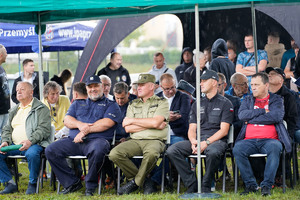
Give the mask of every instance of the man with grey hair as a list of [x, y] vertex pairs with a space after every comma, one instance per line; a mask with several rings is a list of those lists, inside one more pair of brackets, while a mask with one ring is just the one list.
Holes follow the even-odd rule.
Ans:
[[8, 119], [8, 111], [10, 108], [10, 94], [6, 72], [2, 66], [1, 65], [6, 62], [7, 53], [6, 49], [1, 43], [0, 46], [0, 97], [1, 101], [0, 108], [0, 140], [3, 126], [5, 125]]
[[44, 97], [42, 101], [45, 105], [49, 108], [51, 117], [51, 122], [55, 127], [56, 133], [64, 127], [64, 124], [63, 120], [70, 106], [70, 101], [68, 97], [64, 95], [60, 95], [60, 94], [62, 90], [61, 86], [57, 83], [53, 81], [50, 81], [44, 86], [43, 91], [43, 95]]
[[68, 156], [82, 155], [88, 157], [89, 171], [85, 178], [86, 186], [85, 196], [93, 196], [98, 184], [98, 173], [101, 169], [104, 161], [105, 155], [110, 151], [110, 142], [112, 141], [117, 122], [120, 123], [120, 110], [116, 102], [111, 101], [104, 97], [102, 85], [99, 76], [93, 75], [86, 79], [86, 87], [89, 99], [82, 101], [76, 101], [72, 103], [64, 119], [65, 126], [70, 129], [68, 138], [64, 138], [53, 143], [46, 148], [45, 153], [48, 160], [56, 176], [65, 189], [60, 193], [63, 194], [74, 193], [83, 187], [79, 178], [75, 174], [73, 170], [69, 167], [65, 158]]
[[242, 102], [247, 95], [252, 94], [252, 93], [248, 85], [248, 81], [247, 77], [243, 74], [239, 72], [237, 72], [232, 75], [230, 80], [231, 86], [225, 93], [229, 95], [236, 96], [240, 98]]
[[110, 99], [108, 100], [113, 100], [113, 96], [110, 93], [111, 88], [112, 84], [111, 79], [106, 75], [101, 75], [99, 76], [103, 86], [103, 92], [106, 98]]
[[[18, 155], [22, 155], [27, 158], [29, 171], [29, 180], [28, 187], [25, 194], [34, 194], [36, 191], [37, 183], [40, 167], [40, 154], [43, 150], [43, 148], [47, 147], [52, 141], [50, 137], [51, 133], [51, 122], [49, 110], [46, 106], [37, 99], [33, 97], [33, 87], [31, 83], [25, 82], [19, 82], [16, 87], [17, 93], [17, 98], [20, 103], [10, 110], [8, 122], [3, 129], [1, 145], [0, 146], [0, 179], [1, 183], [5, 183], [5, 188], [0, 194], [8, 194], [18, 192], [18, 187], [14, 181], [5, 161], [7, 156]], [[19, 149], [11, 151], [5, 152], [2, 148], [10, 145], [22, 145]]]
[[[187, 81], [189, 83], [195, 88], [196, 88], [196, 52], [193, 57], [193, 66], [192, 64], [189, 68], [188, 67], [184, 73], [184, 75], [183, 80]], [[205, 66], [206, 60], [204, 55], [205, 54], [200, 51], [199, 54], [200, 72], [201, 75], [207, 68]]]

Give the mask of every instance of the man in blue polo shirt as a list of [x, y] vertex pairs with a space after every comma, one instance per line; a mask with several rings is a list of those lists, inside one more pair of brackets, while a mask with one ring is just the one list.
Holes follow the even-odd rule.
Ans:
[[75, 101], [70, 107], [65, 117], [64, 122], [65, 126], [70, 129], [69, 137], [60, 140], [53, 143], [46, 148], [46, 156], [52, 168], [58, 179], [65, 189], [60, 194], [66, 194], [74, 192], [82, 188], [81, 180], [77, 177], [76, 177], [74, 172], [68, 165], [65, 158], [68, 156], [82, 155], [87, 156], [89, 165], [89, 172], [85, 178], [86, 184], [85, 196], [92, 196], [98, 184], [98, 173], [103, 164], [105, 156], [110, 150], [110, 142], [113, 138], [114, 131], [118, 122], [120, 124], [120, 109], [116, 102], [108, 100], [103, 94], [103, 89], [99, 76], [93, 75], [87, 78], [86, 83], [87, 92], [89, 98], [85, 101]]

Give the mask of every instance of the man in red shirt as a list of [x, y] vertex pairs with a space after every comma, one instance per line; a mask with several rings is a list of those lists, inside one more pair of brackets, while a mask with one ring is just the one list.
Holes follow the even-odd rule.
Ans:
[[249, 155], [258, 153], [267, 154], [267, 159], [264, 174], [264, 179], [260, 184], [262, 196], [271, 195], [271, 190], [279, 163], [281, 153], [284, 145], [287, 152], [291, 151], [291, 146], [288, 134], [282, 122], [283, 122], [284, 110], [283, 101], [280, 96], [268, 92], [269, 84], [268, 75], [261, 72], [252, 76], [251, 82], [251, 86], [253, 94], [247, 96], [240, 106], [238, 117], [244, 124], [237, 138], [233, 153], [238, 167], [246, 187], [245, 191], [240, 194], [243, 195], [253, 192], [258, 192], [258, 187], [249, 160]]

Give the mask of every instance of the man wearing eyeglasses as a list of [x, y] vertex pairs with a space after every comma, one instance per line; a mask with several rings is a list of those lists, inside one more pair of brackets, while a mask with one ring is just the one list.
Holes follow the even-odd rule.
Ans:
[[232, 75], [230, 80], [231, 84], [231, 87], [226, 91], [225, 92], [226, 94], [234, 96], [239, 97], [242, 102], [243, 100], [247, 95], [252, 94], [252, 93], [248, 85], [248, 81], [247, 77], [244, 74], [237, 72]]
[[[185, 93], [177, 91], [174, 78], [171, 74], [165, 73], [160, 78], [160, 87], [164, 90], [156, 95], [162, 97], [168, 100], [169, 104], [169, 123], [170, 127], [169, 131], [170, 137], [170, 145], [171, 145], [184, 140], [187, 140], [188, 125], [189, 125], [188, 119], [190, 110], [190, 97]], [[162, 166], [161, 162], [160, 166], [155, 168], [152, 172], [151, 181], [146, 182], [144, 190], [144, 194], [149, 194], [157, 191], [156, 186], [161, 184]], [[165, 172], [169, 172], [169, 164], [167, 159], [165, 162]]]
[[68, 138], [64, 138], [53, 143], [45, 149], [46, 156], [56, 176], [64, 188], [61, 192], [61, 194], [66, 194], [75, 192], [83, 187], [80, 178], [76, 177], [75, 172], [67, 165], [66, 157], [68, 156], [85, 155], [88, 159], [89, 167], [89, 171], [85, 178], [86, 185], [85, 196], [93, 196], [98, 184], [98, 172], [100, 171], [104, 161], [105, 155], [110, 151], [110, 142], [112, 141], [116, 124], [120, 122], [120, 109], [116, 102], [108, 100], [103, 94], [103, 88], [99, 76], [93, 75], [86, 79], [86, 87], [88, 95], [88, 99], [84, 101], [76, 101], [72, 103], [64, 119], [65, 126], [70, 129], [69, 136]]

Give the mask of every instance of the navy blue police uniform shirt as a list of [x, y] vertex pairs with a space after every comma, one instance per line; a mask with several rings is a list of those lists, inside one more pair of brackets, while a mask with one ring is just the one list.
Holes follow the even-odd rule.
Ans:
[[[95, 138], [104, 138], [110, 141], [111, 140], [113, 139], [114, 131], [118, 123], [122, 122], [120, 118], [121, 114], [120, 109], [118, 105], [115, 101], [112, 101], [103, 96], [99, 100], [95, 101], [88, 99], [84, 101], [76, 101], [72, 103], [66, 114], [73, 117], [79, 121], [86, 123], [93, 123], [99, 120], [104, 118], [108, 118], [117, 123], [112, 127], [102, 132], [89, 133], [87, 136], [88, 139]], [[70, 129], [70, 132], [69, 137], [73, 140], [80, 131], [76, 128], [77, 129]]]
[[[228, 99], [218, 94], [216, 94], [213, 98], [209, 99], [206, 97], [201, 97], [201, 106], [200, 110], [201, 116], [201, 127], [200, 125], [201, 131], [200, 130], [201, 136], [201, 141], [203, 141], [207, 139], [220, 130], [221, 126], [221, 122], [225, 122], [231, 124], [232, 124], [234, 116], [234, 112], [232, 104]], [[196, 102], [194, 102], [191, 109], [189, 123], [197, 123], [197, 115]], [[224, 137], [220, 140], [222, 140], [226, 142], [227, 138], [228, 137]]]

